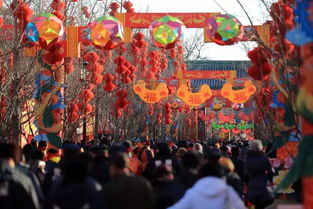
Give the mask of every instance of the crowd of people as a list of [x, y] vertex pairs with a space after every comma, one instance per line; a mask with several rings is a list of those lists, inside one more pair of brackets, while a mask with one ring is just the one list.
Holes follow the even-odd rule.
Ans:
[[87, 143], [83, 141], [79, 144], [75, 144], [69, 141], [64, 142], [60, 150], [43, 141], [28, 143], [21, 149], [11, 143], [0, 143], [0, 201], [2, 209], [37, 209], [41, 208], [54, 209], [190, 209], [246, 209], [248, 202], [255, 205], [255, 209], [263, 209], [274, 202], [274, 194], [270, 186], [273, 176], [273, 169], [268, 157], [264, 154], [261, 140], [254, 140], [250, 141], [240, 140], [223, 143], [197, 143], [189, 141], [167, 142], [155, 142], [147, 140], [136, 142], [126, 141], [112, 144], [107, 140], [102, 140], [99, 144]]

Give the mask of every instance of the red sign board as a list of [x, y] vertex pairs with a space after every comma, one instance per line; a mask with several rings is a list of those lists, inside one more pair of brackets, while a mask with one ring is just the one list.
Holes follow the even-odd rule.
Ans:
[[189, 71], [184, 71], [183, 74], [183, 78], [186, 79], [226, 79], [224, 80], [232, 79], [236, 78], [236, 71], [232, 70], [226, 71], [195, 71], [191, 70]]
[[125, 25], [126, 27], [135, 28], [148, 28], [150, 24], [151, 23], [155, 20], [167, 15], [169, 15], [175, 17], [179, 19], [184, 23], [187, 28], [204, 28], [206, 25], [208, 19], [220, 13], [126, 13], [125, 20]]

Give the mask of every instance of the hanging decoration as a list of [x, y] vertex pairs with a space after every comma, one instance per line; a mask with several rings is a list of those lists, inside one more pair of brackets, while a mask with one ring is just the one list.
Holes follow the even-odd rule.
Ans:
[[202, 104], [213, 95], [212, 91], [208, 85], [202, 85], [199, 92], [195, 93], [190, 92], [188, 86], [184, 84], [182, 85], [180, 85], [177, 91], [177, 96], [186, 104], [193, 107], [196, 107]]
[[150, 33], [152, 40], [153, 44], [157, 46], [158, 47], [167, 49], [174, 48], [176, 43], [183, 38], [183, 31], [185, 27], [182, 21], [181, 21], [177, 18], [170, 16], [166, 15], [166, 16], [160, 18], [152, 22], [149, 26]]
[[172, 115], [170, 114], [172, 114], [171, 105], [170, 103], [165, 103], [164, 107], [165, 119], [165, 124], [168, 125], [173, 123], [172, 119]]
[[163, 99], [167, 97], [169, 92], [167, 87], [165, 83], [159, 83], [155, 90], [150, 90], [146, 88], [146, 82], [142, 80], [140, 80], [134, 85], [133, 89], [134, 91], [144, 102], [152, 104], [155, 103], [159, 102]]
[[241, 121], [241, 122], [237, 124], [231, 123], [222, 123], [212, 122], [212, 128], [218, 130], [222, 129], [231, 130], [235, 130], [236, 133], [238, 133], [238, 129], [241, 132], [246, 131], [244, 130], [254, 129], [254, 124], [249, 124], [245, 121]]
[[248, 56], [250, 59], [252, 63], [252, 64], [248, 69], [248, 74], [255, 80], [262, 80], [268, 76], [271, 72], [273, 68], [273, 67], [269, 62], [272, 56], [270, 52], [268, 50], [261, 47], [257, 47], [252, 50], [248, 52]]
[[123, 110], [124, 110], [128, 107], [129, 103], [127, 99], [128, 93], [126, 89], [121, 89], [116, 92], [116, 97], [117, 95], [118, 99], [115, 104], [116, 108], [115, 110], [116, 112], [116, 116], [117, 118], [122, 116]]
[[215, 117], [215, 113], [213, 112], [208, 113], [210, 114], [206, 114], [202, 111], [200, 111], [198, 115], [200, 119], [208, 123], [212, 122], [212, 119], [213, 121]]
[[243, 103], [247, 102], [252, 95], [256, 92], [256, 88], [254, 84], [249, 80], [248, 80], [244, 82], [244, 88], [239, 90], [233, 90], [232, 87], [233, 87], [231, 83], [225, 83], [222, 89], [221, 90], [221, 95], [229, 100], [234, 103]]
[[237, 18], [231, 15], [227, 14], [224, 15], [222, 14], [209, 18], [208, 23], [206, 27], [206, 32], [208, 37], [212, 39], [213, 42], [220, 45], [231, 45], [243, 38], [243, 27]]
[[32, 42], [36, 44], [40, 44], [42, 47], [46, 45], [48, 45], [59, 40], [60, 40], [64, 33], [63, 25], [61, 20], [56, 16], [50, 13], [41, 13], [36, 16], [27, 24], [25, 32], [26, 32], [26, 37]]
[[90, 38], [94, 45], [100, 47], [104, 49], [110, 50], [114, 48], [123, 41], [123, 28], [119, 21], [115, 17], [109, 16], [102, 16], [94, 21], [89, 25], [90, 31]]
[[[61, 138], [57, 135], [63, 128], [62, 120], [65, 107], [63, 103], [63, 96], [61, 92], [61, 88], [63, 87], [64, 77], [64, 67], [57, 67], [53, 70], [45, 69], [39, 72], [36, 77], [36, 88], [34, 92], [34, 97], [39, 105], [36, 114], [36, 119], [35, 123], [40, 131], [39, 135], [35, 136], [35, 140], [46, 140], [53, 144], [54, 146], [59, 147], [61, 146]], [[54, 81], [54, 74], [57, 75]]]
[[219, 111], [218, 116], [219, 121], [226, 123], [232, 123], [234, 120], [235, 116], [233, 112], [230, 112], [230, 113], [226, 115], [226, 114], [223, 113], [225, 112], [220, 112]]

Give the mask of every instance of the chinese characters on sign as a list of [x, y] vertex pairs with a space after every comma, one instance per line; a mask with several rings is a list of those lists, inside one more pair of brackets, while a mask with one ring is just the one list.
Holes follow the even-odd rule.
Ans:
[[177, 92], [177, 96], [186, 104], [190, 106], [196, 107], [206, 102], [213, 94], [213, 93], [209, 86], [207, 85], [202, 85], [199, 92], [194, 93], [190, 92], [187, 85], [182, 85], [178, 88]]
[[133, 90], [140, 98], [142, 100], [147, 103], [152, 104], [156, 103], [167, 97], [169, 92], [167, 87], [166, 83], [159, 83], [156, 89], [151, 90], [146, 88], [146, 82], [142, 80], [140, 80], [134, 85]]
[[226, 82], [221, 90], [221, 95], [225, 98], [234, 103], [238, 103], [239, 104], [247, 102], [251, 96], [255, 93], [256, 89], [255, 85], [250, 81], [248, 80], [244, 82], [244, 88], [239, 90], [233, 90], [232, 88], [232, 84]]

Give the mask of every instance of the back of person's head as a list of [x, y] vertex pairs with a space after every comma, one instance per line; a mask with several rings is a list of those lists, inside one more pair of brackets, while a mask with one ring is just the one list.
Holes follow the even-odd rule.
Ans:
[[38, 144], [38, 148], [43, 151], [45, 151], [47, 147], [47, 142], [42, 140], [43, 141], [39, 141]]
[[28, 144], [24, 145], [24, 146], [22, 150], [23, 155], [24, 155], [26, 163], [27, 161], [28, 163], [31, 157], [31, 155], [34, 150], [34, 149], [33, 145], [29, 144]]
[[125, 146], [119, 144], [116, 144], [112, 145], [109, 149], [109, 156], [113, 155], [117, 153], [124, 152], [122, 153], [126, 153], [126, 149]]
[[216, 163], [217, 165], [220, 158], [222, 155], [219, 149], [216, 149], [215, 148], [208, 150], [208, 151], [205, 156], [205, 160], [207, 160], [209, 162]]
[[31, 142], [31, 144], [34, 148], [38, 148], [38, 141], [37, 141], [33, 139]]
[[182, 147], [187, 149], [188, 147], [188, 142], [185, 140], [180, 140], [182, 141], [178, 141], [177, 145], [179, 148]]
[[157, 143], [155, 147], [155, 152], [157, 156], [169, 156], [171, 154], [171, 150], [168, 144], [164, 142], [159, 142], [161, 143]]
[[116, 168], [123, 169], [127, 167], [128, 167], [128, 159], [127, 155], [123, 152], [117, 152], [115, 153], [111, 155], [110, 154], [109, 161], [109, 165], [114, 165]]
[[231, 148], [231, 152], [233, 157], [238, 157], [240, 154], [240, 148], [237, 146], [235, 146]]
[[224, 175], [223, 168], [217, 163], [208, 162], [201, 167], [199, 171], [199, 178], [207, 177], [211, 176], [212, 177], [222, 178]]
[[19, 149], [17, 146], [17, 145], [10, 143], [0, 143], [0, 159], [9, 160], [7, 159], [12, 159], [16, 162], [18, 162], [20, 157], [19, 154], [20, 154]]
[[71, 159], [69, 159], [64, 163], [62, 165], [62, 169], [64, 173], [65, 179], [67, 181], [74, 181], [72, 182], [79, 181], [84, 181], [87, 176], [89, 167], [89, 163], [90, 163], [92, 159], [90, 155], [86, 153], [77, 153], [73, 155]]
[[124, 146], [127, 152], [131, 152], [132, 150], [132, 146], [131, 142], [127, 140], [128, 141], [123, 141], [122, 144], [122, 146]]
[[195, 147], [194, 145], [195, 150], [201, 154], [203, 154], [203, 148], [201, 144], [199, 143], [195, 143]]
[[235, 168], [235, 167], [232, 161], [230, 161], [232, 160], [226, 157], [221, 157], [219, 161], [219, 163], [222, 167], [223, 168], [225, 169], [227, 173], [230, 173], [234, 172]]
[[38, 161], [43, 161], [44, 159], [44, 153], [39, 149], [35, 149], [31, 154], [31, 160]]
[[114, 209], [153, 209], [155, 204], [154, 203], [154, 198], [153, 191], [152, 187], [148, 181], [140, 177], [135, 177], [124, 176], [117, 178], [110, 181], [104, 186], [104, 200], [106, 204], [107, 208]]
[[176, 153], [176, 155], [178, 159], [182, 159], [182, 158], [188, 151], [186, 148], [182, 147], [178, 148], [178, 149]]
[[183, 167], [187, 169], [190, 168], [194, 169], [198, 167], [200, 165], [201, 161], [201, 159], [198, 153], [191, 151], [187, 152], [182, 158], [182, 163]]
[[262, 141], [260, 140], [255, 139], [255, 140], [250, 141], [249, 146], [249, 150], [260, 152], [264, 149], [263, 148]]

